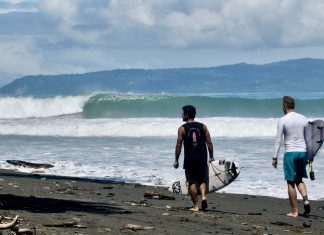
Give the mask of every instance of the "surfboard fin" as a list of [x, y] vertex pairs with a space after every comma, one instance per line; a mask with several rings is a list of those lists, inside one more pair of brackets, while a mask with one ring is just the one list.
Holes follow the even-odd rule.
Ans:
[[238, 172], [237, 174], [236, 166], [234, 162], [232, 162], [230, 170], [234, 175], [235, 176], [237, 176]]
[[310, 178], [312, 181], [315, 180], [315, 174], [313, 170], [312, 169], [312, 161], [309, 161], [310, 174], [309, 172], [310, 176]]
[[177, 181], [173, 183], [172, 188], [173, 192], [177, 194], [181, 194], [182, 193], [181, 188], [181, 186], [180, 181]]

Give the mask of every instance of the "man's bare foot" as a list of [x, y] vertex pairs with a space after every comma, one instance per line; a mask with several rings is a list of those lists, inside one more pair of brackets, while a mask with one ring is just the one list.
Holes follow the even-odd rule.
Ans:
[[202, 210], [205, 211], [208, 206], [206, 198], [205, 200], [202, 200], [201, 205]]
[[189, 209], [189, 210], [193, 212], [198, 212], [199, 211], [199, 207], [195, 207], [195, 206]]
[[309, 201], [305, 201], [304, 204], [304, 215], [306, 215], [310, 213], [311, 209], [310, 210], [310, 205]]
[[297, 216], [298, 218], [298, 212], [290, 212], [292, 213], [288, 213], [287, 216], [296, 218]]

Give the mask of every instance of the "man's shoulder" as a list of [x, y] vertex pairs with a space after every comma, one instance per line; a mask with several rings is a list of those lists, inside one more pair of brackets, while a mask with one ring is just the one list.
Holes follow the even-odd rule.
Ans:
[[302, 120], [308, 121], [308, 119], [306, 118], [307, 117], [302, 114], [295, 112], [295, 116]]
[[302, 114], [296, 112], [292, 112], [290, 113], [289, 113], [279, 119], [279, 122], [283, 123], [288, 122], [294, 121], [303, 122], [307, 123], [308, 121], [308, 119]]
[[301, 117], [307, 118], [304, 116], [306, 115], [300, 114], [302, 113], [295, 112], [296, 114], [297, 115]]
[[195, 121], [194, 123], [196, 123], [198, 125], [205, 126], [205, 124], [204, 123]]
[[202, 124], [204, 123], [193, 121], [195, 122], [188, 122], [182, 125], [183, 128], [200, 128], [198, 129], [202, 128], [204, 129], [206, 128], [205, 124]]

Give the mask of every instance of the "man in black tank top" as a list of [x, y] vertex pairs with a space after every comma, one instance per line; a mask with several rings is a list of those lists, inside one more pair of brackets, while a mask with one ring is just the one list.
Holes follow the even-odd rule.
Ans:
[[[183, 106], [183, 111], [182, 115], [183, 119], [186, 123], [179, 127], [177, 142], [175, 150], [175, 159], [174, 166], [177, 170], [179, 166], [179, 158], [181, 153], [182, 143], [184, 146], [184, 163], [183, 167], [185, 170], [186, 179], [188, 183], [188, 190], [191, 196], [194, 206], [190, 209], [195, 212], [199, 211], [198, 198], [198, 190], [200, 191], [202, 200], [201, 205], [201, 209], [204, 210], [207, 208], [207, 203], [206, 196], [208, 177], [208, 163], [214, 161], [213, 152], [213, 146], [209, 132], [207, 128], [204, 124], [194, 121], [196, 113], [195, 107], [191, 105]], [[207, 154], [207, 147], [209, 154], [209, 161]]]

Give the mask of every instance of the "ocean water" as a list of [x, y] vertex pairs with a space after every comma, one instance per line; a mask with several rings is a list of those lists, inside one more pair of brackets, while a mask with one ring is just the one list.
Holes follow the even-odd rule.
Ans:
[[[286, 199], [287, 193], [282, 168], [282, 157], [285, 146], [282, 146], [278, 169], [274, 169], [271, 165], [278, 118], [282, 116], [281, 99], [284, 93], [204, 94], [175, 95], [161, 94], [129, 94], [99, 93], [86, 96], [52, 97], [43, 98], [23, 97], [18, 98], [8, 97], [0, 97], [0, 168], [17, 169], [24, 172], [31, 172], [31, 169], [9, 165], [5, 160], [11, 159], [53, 164], [54, 168], [45, 170], [46, 174], [86, 177], [162, 186], [168, 186], [185, 172], [181, 169], [173, 169], [175, 145], [178, 127], [183, 124], [181, 117], [181, 106], [192, 103], [197, 109], [196, 121], [205, 123], [209, 129], [213, 140], [215, 157], [218, 160], [225, 159], [238, 161], [241, 167], [241, 172], [238, 178], [230, 185], [221, 190], [222, 192], [272, 196]], [[324, 93], [288, 93], [296, 98], [296, 109], [310, 119], [324, 119]], [[324, 200], [324, 155], [321, 151], [316, 158], [313, 166], [315, 173], [316, 181], [305, 180], [311, 200]], [[179, 159], [183, 161], [183, 154]]]

